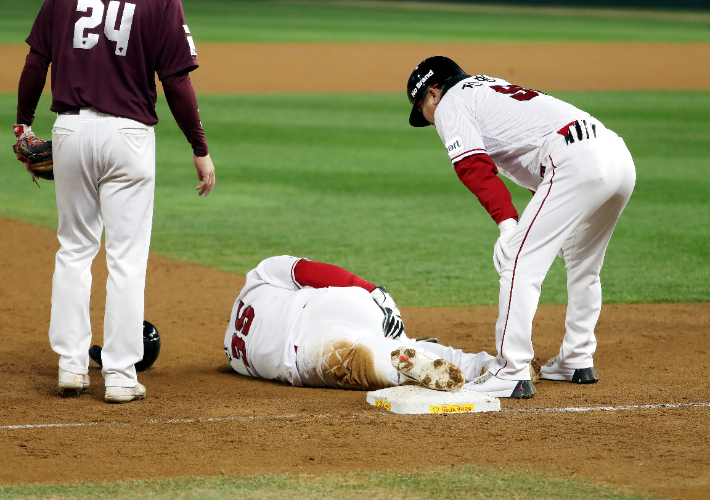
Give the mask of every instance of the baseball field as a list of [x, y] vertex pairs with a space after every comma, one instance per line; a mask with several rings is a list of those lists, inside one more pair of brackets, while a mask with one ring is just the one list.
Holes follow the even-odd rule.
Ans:
[[[91, 365], [92, 385], [81, 398], [61, 398], [56, 391], [57, 358], [47, 340], [57, 218], [52, 182], [42, 181], [38, 190], [11, 151], [17, 83], [27, 49], [23, 44], [42, 1], [27, 0], [20, 11], [8, 0], [0, 0], [0, 105], [6, 154], [0, 156], [0, 398], [0, 498], [580, 498], [710, 498], [710, 384], [705, 376], [710, 331], [710, 12], [524, 8], [435, 3], [183, 0], [201, 67], [193, 74], [202, 120], [217, 173], [217, 186], [208, 199], [197, 198], [190, 149], [160, 95], [158, 102], [156, 203], [146, 291], [146, 317], [159, 328], [163, 347], [156, 365], [138, 376], [149, 392], [145, 400], [122, 405], [105, 405], [100, 368]], [[464, 350], [493, 352], [498, 278], [490, 259], [498, 228], [456, 177], [435, 130], [409, 127], [405, 81], [418, 61], [435, 54], [449, 55], [471, 74], [489, 74], [557, 96], [587, 111], [624, 138], [637, 164], [637, 186], [611, 241], [602, 273], [605, 303], [597, 329], [596, 366], [601, 382], [590, 386], [540, 381], [536, 397], [525, 401], [502, 400], [501, 413], [400, 416], [366, 405], [363, 392], [296, 388], [236, 375], [223, 357], [222, 343], [232, 305], [244, 281], [243, 275], [267, 256], [288, 254], [336, 264], [389, 289], [400, 306], [409, 336], [431, 337]], [[557, 259], [545, 281], [533, 332], [537, 364], [556, 354], [564, 332], [566, 288], [563, 262]], [[103, 251], [93, 265], [92, 325], [95, 343], [101, 344], [106, 271]], [[49, 88], [40, 102], [33, 130], [41, 137], [52, 135]], [[531, 194], [507, 182], [520, 213]]]

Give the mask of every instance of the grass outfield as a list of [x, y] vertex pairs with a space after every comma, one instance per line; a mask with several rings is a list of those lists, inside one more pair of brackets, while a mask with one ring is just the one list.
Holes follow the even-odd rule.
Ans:
[[389, 500], [403, 498], [410, 500], [425, 499], [479, 498], [508, 500], [512, 498], [576, 500], [650, 500], [657, 497], [635, 494], [575, 480], [559, 479], [526, 471], [522, 471], [463, 466], [452, 469], [437, 469], [423, 473], [406, 473], [400, 474], [376, 472], [321, 476], [301, 475], [283, 475], [223, 476], [208, 478], [186, 478], [157, 481], [127, 481], [93, 484], [45, 486], [40, 485], [0, 487], [0, 500], [44, 498], [60, 499], [87, 498], [104, 500], [125, 498], [150, 500], [184, 498], [197, 499], [327, 499], [354, 499]]
[[[411, 306], [497, 304], [498, 278], [491, 264], [491, 251], [498, 231], [474, 197], [458, 182], [435, 131], [413, 129], [406, 124], [408, 107], [403, 95], [329, 95], [199, 96], [200, 106], [217, 172], [217, 188], [208, 199], [197, 199], [190, 150], [161, 98], [159, 104], [157, 189], [152, 250], [171, 257], [243, 274], [266, 256], [288, 253], [339, 264], [391, 289], [399, 304]], [[588, 92], [555, 94], [589, 111], [625, 138], [638, 166], [637, 188], [612, 240], [603, 272], [605, 302], [710, 301], [709, 232], [710, 92]], [[183, 0], [188, 22], [197, 42], [274, 42], [581, 41], [710, 42], [709, 15], [602, 12], [497, 11], [459, 12], [366, 5], [222, 0]], [[520, 471], [464, 466], [424, 474], [356, 473], [345, 476], [232, 476], [57, 486], [0, 486], [0, 498], [372, 498], [558, 498], [562, 499], [649, 498], [599, 486]], [[0, 158], [0, 215], [56, 228], [56, 205], [51, 181], [37, 189], [7, 148]], [[43, 0], [0, 1], [0, 43], [23, 43]], [[564, 268], [558, 258], [543, 287], [543, 303], [565, 302]], [[47, 138], [53, 120], [46, 95], [40, 104], [35, 130]], [[0, 94], [0, 116], [6, 125], [15, 121], [16, 95]], [[515, 206], [522, 210], [531, 195], [512, 185]], [[0, 128], [0, 141], [9, 146], [14, 140], [8, 127]]]
[[[484, 6], [456, 6], [416, 4], [407, 6], [368, 2], [318, 2], [222, 0], [183, 0], [187, 21], [197, 43], [212, 42], [422, 42], [487, 41], [491, 42], [548, 41], [577, 41], [710, 42], [709, 12], [692, 14], [636, 10], [584, 10], [542, 9]], [[0, 12], [13, 14], [0, 16], [0, 43], [23, 43], [43, 0], [25, 0], [19, 10], [15, 1], [0, 0]]]
[[[198, 198], [194, 192], [196, 180], [189, 147], [162, 100], [159, 104], [157, 187], [152, 250], [170, 257], [243, 274], [267, 256], [289, 254], [337, 264], [390, 289], [400, 304], [409, 306], [496, 305], [499, 279], [490, 259], [498, 230], [477, 201], [457, 179], [434, 129], [414, 129], [407, 124], [407, 104], [402, 95], [352, 95], [321, 95], [199, 96], [200, 106], [217, 172], [217, 187], [209, 199]], [[557, 95], [588, 111], [625, 138], [637, 164], [637, 187], [612, 239], [602, 274], [605, 302], [710, 301], [709, 239], [710, 161], [710, 92], [570, 92]], [[57, 222], [52, 182], [44, 182], [37, 190], [9, 151], [0, 162], [0, 214], [54, 228]], [[557, 259], [543, 286], [542, 303], [565, 303], [565, 276], [562, 261]], [[40, 135], [49, 136], [52, 117], [43, 98], [35, 128]], [[15, 96], [0, 95], [0, 115], [6, 124], [14, 122]], [[509, 183], [517, 209], [521, 212], [531, 196], [527, 191]], [[5, 144], [13, 142], [9, 130], [3, 131]]]

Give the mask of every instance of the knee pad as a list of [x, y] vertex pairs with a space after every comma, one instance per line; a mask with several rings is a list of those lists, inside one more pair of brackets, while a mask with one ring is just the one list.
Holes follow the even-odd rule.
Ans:
[[360, 342], [354, 342], [350, 339], [327, 339], [323, 345], [321, 361], [322, 377], [330, 387], [338, 387], [346, 389], [375, 390], [395, 385], [388, 377], [386, 373], [378, 373], [375, 355], [370, 347]]

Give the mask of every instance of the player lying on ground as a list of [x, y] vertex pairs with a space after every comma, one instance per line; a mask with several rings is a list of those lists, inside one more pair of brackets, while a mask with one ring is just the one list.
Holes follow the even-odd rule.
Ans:
[[392, 356], [398, 363], [399, 370], [432, 389], [456, 389], [463, 385], [463, 378], [472, 379], [480, 375], [494, 358], [485, 352], [472, 354], [434, 343], [407, 338], [398, 308], [384, 288], [376, 286], [339, 267], [289, 256], [279, 256], [266, 259], [248, 273], [246, 283], [235, 302], [224, 342], [224, 349], [231, 365], [238, 373], [249, 376], [282, 381], [297, 386], [371, 390], [400, 385], [407, 380], [393, 365]]
[[[408, 122], [415, 127], [434, 125], [447, 150], [457, 176], [478, 198], [500, 229], [500, 236], [494, 247], [493, 263], [500, 276], [499, 315], [496, 327], [497, 358], [490, 370], [466, 387], [496, 397], [528, 398], [535, 394], [527, 364], [533, 357], [532, 324], [540, 296], [542, 282], [556, 255], [564, 258], [567, 271], [568, 306], [565, 326], [566, 332], [559, 354], [542, 367], [540, 378], [590, 384], [598, 380], [593, 361], [596, 344], [594, 330], [602, 305], [600, 273], [606, 249], [617, 221], [631, 195], [635, 181], [634, 162], [622, 139], [589, 114], [551, 96], [484, 75], [467, 75], [452, 59], [436, 56], [423, 61], [412, 73], [406, 87], [412, 108]], [[505, 185], [496, 175], [499, 171], [519, 185], [535, 193], [520, 219]]]

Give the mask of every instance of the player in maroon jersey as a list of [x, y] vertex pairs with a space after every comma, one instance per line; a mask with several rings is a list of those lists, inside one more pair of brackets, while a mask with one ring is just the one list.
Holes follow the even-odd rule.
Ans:
[[144, 311], [144, 289], [152, 223], [155, 174], [155, 139], [153, 127], [158, 121], [155, 109], [156, 96], [155, 73], [160, 78], [171, 112], [192, 147], [198, 179], [197, 194], [208, 196], [215, 184], [215, 172], [208, 150], [189, 73], [198, 67], [195, 47], [184, 17], [181, 0], [143, 0], [135, 2], [99, 0], [45, 0], [26, 41], [31, 46], [19, 83], [16, 134], [20, 138], [30, 135], [35, 112], [51, 62], [52, 111], [58, 114], [52, 133], [57, 206], [59, 218], [57, 234], [61, 247], [56, 256], [49, 335], [52, 349], [59, 354], [59, 392], [79, 392], [89, 385], [88, 369], [91, 334], [89, 311], [92, 261], [99, 249], [104, 228], [109, 272], [104, 323], [103, 374], [106, 386], [105, 401], [122, 402], [145, 397], [146, 389], [138, 382], [134, 366], [143, 356], [142, 328]]

